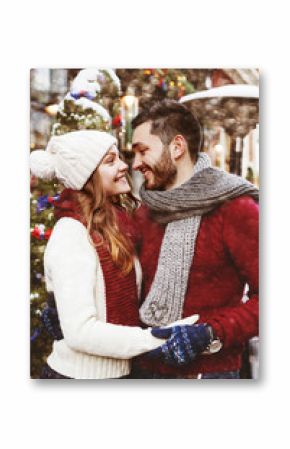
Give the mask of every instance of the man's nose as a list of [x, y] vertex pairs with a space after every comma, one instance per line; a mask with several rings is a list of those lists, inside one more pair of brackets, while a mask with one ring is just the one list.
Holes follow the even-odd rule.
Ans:
[[135, 170], [139, 170], [142, 164], [140, 157], [136, 154], [135, 155], [135, 156], [133, 160], [132, 167]]

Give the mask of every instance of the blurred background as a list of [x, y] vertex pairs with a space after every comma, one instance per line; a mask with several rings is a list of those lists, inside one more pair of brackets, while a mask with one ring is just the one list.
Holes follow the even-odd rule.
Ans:
[[[180, 101], [197, 115], [204, 129], [204, 138], [203, 149], [210, 157], [214, 167], [242, 176], [259, 187], [259, 73], [257, 69], [160, 69], [156, 68], [132, 69], [58, 69], [38, 68], [30, 71], [30, 151], [45, 147], [51, 135], [58, 135], [78, 129], [95, 129], [108, 131], [114, 134], [118, 141], [120, 150], [130, 166], [132, 159], [131, 143], [132, 135], [131, 121], [148, 104], [164, 98], [171, 98]], [[45, 182], [31, 176], [31, 277], [30, 281], [31, 321], [31, 377], [38, 378], [41, 367], [50, 351], [52, 341], [42, 325], [40, 317], [47, 298], [44, 281], [43, 264], [43, 254], [54, 224], [53, 203], [59, 196], [61, 188], [55, 181]], [[256, 378], [258, 374], [258, 351], [259, 339], [255, 336], [245, 348], [241, 378]], [[131, 171], [134, 193], [138, 195], [138, 190], [142, 182], [142, 174]], [[247, 288], [243, 299], [247, 301]]]

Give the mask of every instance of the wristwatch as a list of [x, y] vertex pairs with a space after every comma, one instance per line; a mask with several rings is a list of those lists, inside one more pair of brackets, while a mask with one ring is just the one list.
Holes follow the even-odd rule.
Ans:
[[210, 325], [206, 325], [207, 328], [210, 334], [210, 342], [207, 348], [206, 349], [202, 354], [212, 354], [216, 353], [220, 351], [223, 345], [220, 339], [214, 335], [214, 332], [211, 326]]

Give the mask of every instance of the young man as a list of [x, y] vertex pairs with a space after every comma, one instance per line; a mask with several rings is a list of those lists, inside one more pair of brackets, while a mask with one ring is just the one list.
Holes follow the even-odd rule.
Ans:
[[[137, 212], [136, 217], [142, 237], [140, 256], [143, 272], [143, 287], [140, 317], [145, 324], [153, 327], [152, 335], [169, 339], [161, 347], [135, 359], [132, 377], [143, 378], [239, 378], [243, 348], [248, 339], [258, 334], [258, 192], [254, 186], [240, 177], [212, 168], [206, 154], [200, 152], [202, 145], [202, 131], [198, 121], [186, 107], [175, 101], [164, 100], [139, 114], [133, 121], [133, 149], [135, 154], [133, 169], [141, 171], [146, 179], [140, 191], [143, 204]], [[200, 315], [198, 324], [165, 329], [161, 326], [196, 313]], [[246, 283], [249, 287], [248, 302], [242, 300]]]

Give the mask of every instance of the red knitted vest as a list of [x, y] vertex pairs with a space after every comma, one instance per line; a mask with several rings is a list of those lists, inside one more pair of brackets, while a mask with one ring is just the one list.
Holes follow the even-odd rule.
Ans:
[[[138, 300], [135, 271], [134, 269], [128, 274], [124, 274], [118, 266], [114, 262], [107, 246], [102, 242], [100, 237], [96, 232], [92, 232], [91, 237], [95, 245], [102, 269], [104, 278], [107, 322], [114, 324], [133, 326], [140, 326], [138, 307]], [[54, 202], [56, 220], [64, 217], [68, 217], [76, 219], [86, 226], [83, 218], [81, 214], [81, 210], [74, 191], [70, 189], [65, 189], [62, 193], [59, 200]], [[134, 226], [128, 215], [122, 210], [116, 208], [117, 219], [120, 231], [124, 233], [134, 242]]]

